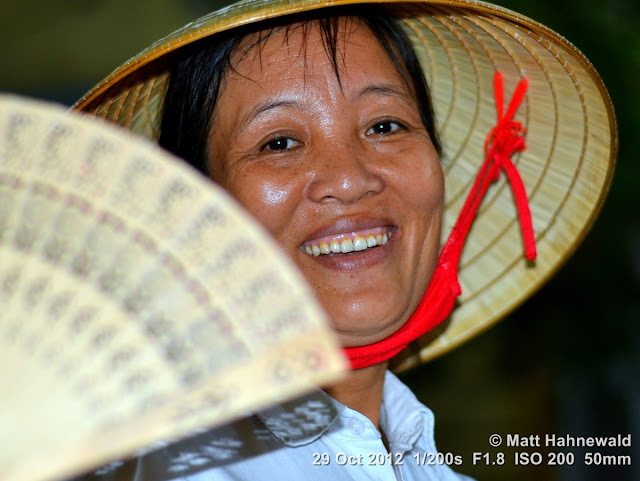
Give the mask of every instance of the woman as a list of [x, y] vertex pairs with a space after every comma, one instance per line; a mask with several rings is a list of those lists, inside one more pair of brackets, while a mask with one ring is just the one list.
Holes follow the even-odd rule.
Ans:
[[[522, 41], [517, 28], [535, 24], [489, 7], [394, 6], [386, 11], [370, 6], [311, 10], [310, 6], [275, 2], [246, 2], [193, 23], [125, 65], [81, 100], [77, 107], [112, 119], [136, 131], [143, 130], [225, 188], [266, 227], [308, 279], [355, 367], [345, 381], [253, 417], [97, 473], [119, 479], [253, 479], [257, 477], [285, 479], [459, 479], [448, 466], [422, 462], [437, 452], [433, 440], [433, 416], [388, 370], [389, 359], [415, 340], [418, 347], [404, 352], [405, 366], [434, 355], [473, 335], [531, 293], [573, 248], [598, 209], [610, 177], [610, 163], [615, 150], [615, 124], [604, 88], [589, 63], [565, 41], [539, 26]], [[523, 127], [512, 119], [525, 94], [526, 84], [520, 83], [505, 114], [501, 100], [502, 84], [496, 76], [497, 126], [483, 144], [496, 118], [486, 94], [496, 67], [513, 79], [523, 73], [529, 80], [528, 100], [519, 113], [529, 130], [528, 147], [519, 158], [520, 175], [509, 159], [524, 148]], [[476, 223], [487, 222], [459, 264], [464, 297], [444, 333], [433, 343], [434, 328], [447, 317], [459, 292], [457, 273], [462, 246], [485, 193], [501, 168], [506, 169], [514, 196], [502, 187], [493, 190]], [[438, 85], [435, 111], [442, 116], [445, 168], [422, 68], [429, 71], [431, 86]], [[460, 215], [447, 244], [440, 254], [443, 214], [453, 211]], [[540, 260], [534, 263], [522, 260], [522, 240], [528, 260], [535, 258], [534, 227]], [[580, 196], [576, 204], [566, 192]], [[390, 20], [390, 12], [405, 21]]]

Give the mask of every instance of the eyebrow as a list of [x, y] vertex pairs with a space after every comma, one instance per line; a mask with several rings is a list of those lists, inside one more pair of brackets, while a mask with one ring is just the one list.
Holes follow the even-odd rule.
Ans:
[[356, 97], [364, 97], [368, 95], [380, 95], [388, 97], [397, 98], [404, 102], [406, 104], [412, 106], [415, 104], [415, 99], [403, 89], [401, 90], [394, 86], [389, 84], [374, 84], [365, 87], [356, 94]]
[[292, 108], [298, 110], [302, 109], [298, 102], [291, 100], [278, 100], [276, 99], [263, 102], [257, 105], [246, 114], [242, 118], [238, 125], [238, 131], [241, 131], [248, 127], [252, 122], [269, 111], [282, 108]]
[[[290, 108], [298, 110], [302, 110], [302, 106], [297, 101], [291, 100], [282, 100], [274, 99], [260, 103], [244, 115], [238, 125], [238, 133], [244, 130], [255, 120], [269, 111], [282, 108]], [[373, 84], [366, 87], [356, 93], [355, 98], [361, 98], [370, 95], [379, 95], [398, 99], [409, 106], [413, 106], [415, 101], [407, 92], [389, 84]]]

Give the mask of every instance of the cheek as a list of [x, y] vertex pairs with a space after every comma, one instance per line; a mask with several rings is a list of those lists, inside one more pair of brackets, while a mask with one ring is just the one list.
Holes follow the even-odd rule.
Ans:
[[444, 176], [439, 160], [427, 169], [423, 185], [417, 187], [417, 191], [422, 193], [422, 200], [429, 208], [434, 209], [441, 222], [444, 206], [444, 197], [445, 193]]
[[427, 156], [427, 163], [424, 156], [415, 158], [416, 162], [407, 162], [407, 167], [414, 175], [401, 175], [397, 177], [396, 191], [400, 193], [402, 200], [404, 218], [407, 223], [405, 232], [406, 248], [405, 255], [407, 260], [413, 267], [414, 280], [416, 281], [415, 299], [419, 300], [427, 288], [436, 265], [441, 246], [441, 234], [444, 206], [444, 176], [438, 156]]
[[278, 207], [279, 205], [284, 204], [289, 196], [289, 189], [284, 188], [279, 185], [267, 184], [263, 184], [261, 191], [261, 196], [266, 206]]
[[245, 173], [230, 176], [223, 185], [235, 199], [239, 202], [282, 244], [286, 234], [290, 232], [291, 226], [295, 224], [295, 216], [297, 207], [301, 201], [302, 187], [287, 176], [274, 176], [259, 172], [243, 172]]
[[[444, 204], [444, 174], [438, 157], [434, 155], [426, 155], [427, 160], [425, 163], [425, 155], [416, 156], [416, 162], [408, 162], [395, 172], [393, 177], [397, 192], [400, 192], [409, 211], [417, 211], [427, 218], [437, 215], [441, 217]], [[411, 171], [411, 175], [406, 174]]]

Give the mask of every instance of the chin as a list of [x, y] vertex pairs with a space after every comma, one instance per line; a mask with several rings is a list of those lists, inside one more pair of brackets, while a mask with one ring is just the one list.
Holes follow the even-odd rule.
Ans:
[[343, 309], [327, 309], [333, 329], [338, 334], [342, 347], [355, 347], [367, 345], [380, 341], [390, 336], [403, 326], [408, 320], [412, 311], [407, 313], [408, 309], [399, 312], [391, 306], [381, 306], [379, 302], [369, 302], [366, 308], [357, 307], [360, 303], [351, 303]]

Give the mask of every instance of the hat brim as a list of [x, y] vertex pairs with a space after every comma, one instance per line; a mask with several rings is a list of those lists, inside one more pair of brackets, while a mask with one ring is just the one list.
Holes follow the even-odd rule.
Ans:
[[613, 107], [603, 83], [593, 66], [570, 42], [548, 28], [514, 12], [490, 4], [462, 1], [368, 1], [250, 1], [236, 4], [202, 18], [169, 35], [123, 65], [78, 101], [75, 108], [112, 121], [134, 131], [157, 139], [162, 101], [168, 81], [171, 55], [182, 46], [226, 30], [267, 19], [332, 6], [361, 3], [379, 3], [404, 23], [423, 67], [431, 91], [438, 129], [443, 142], [446, 197], [443, 232], [449, 233], [484, 157], [484, 140], [496, 120], [493, 87], [493, 73], [500, 70], [505, 80], [505, 97], [509, 98], [519, 78], [526, 77], [529, 83], [528, 93], [515, 118], [526, 127], [526, 150], [513, 158], [522, 178], [529, 198], [538, 255], [536, 262], [525, 261], [515, 205], [508, 183], [503, 177], [489, 191], [480, 208], [461, 258], [459, 276], [462, 292], [457, 307], [443, 326], [415, 342], [395, 359], [396, 370], [404, 370], [435, 357], [468, 340], [512, 311], [545, 283], [560, 268], [586, 235], [600, 210], [610, 184], [617, 150], [617, 130]]

